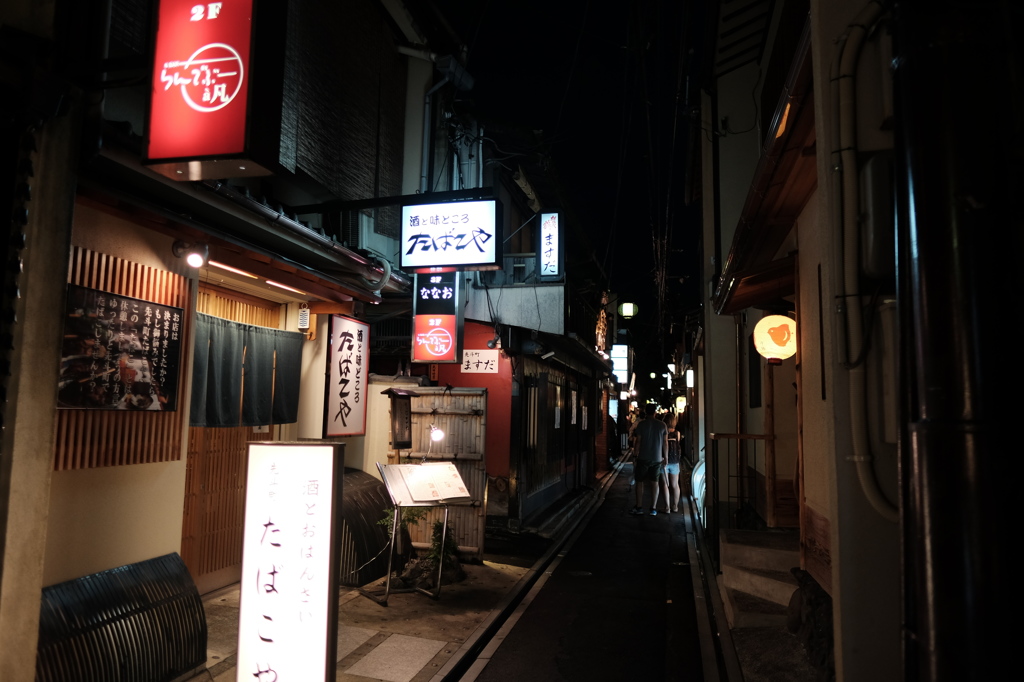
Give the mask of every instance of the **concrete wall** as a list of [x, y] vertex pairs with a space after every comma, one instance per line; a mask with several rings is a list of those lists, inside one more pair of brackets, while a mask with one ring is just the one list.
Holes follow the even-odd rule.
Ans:
[[[837, 311], [839, 300], [842, 271], [839, 259], [842, 234], [837, 218], [841, 205], [837, 187], [836, 154], [838, 136], [833, 124], [836, 107], [829, 94], [831, 90], [830, 66], [835, 62], [838, 39], [863, 6], [812, 0], [811, 9], [818, 175], [818, 225], [800, 224], [801, 311], [817, 320], [817, 301], [813, 293], [820, 263], [822, 275], [821, 303], [824, 338], [806, 324], [801, 342], [804, 369], [805, 478], [809, 507], [825, 507], [830, 521], [836, 679], [841, 680], [902, 680], [900, 657], [900, 571], [898, 527], [870, 507], [859, 480], [852, 448], [850, 375], [845, 366], [845, 327]], [[873, 149], [885, 145], [886, 132], [879, 130], [881, 94], [885, 89], [883, 59], [876, 55], [871, 66], [862, 58], [857, 81], [859, 149]], [[890, 491], [895, 484], [895, 466], [876, 467], [877, 476]], [[820, 397], [820, 365], [825, 365], [825, 400]], [[824, 348], [824, 362], [820, 357], [816, 346]], [[868, 403], [880, 399], [879, 395], [869, 395]]]

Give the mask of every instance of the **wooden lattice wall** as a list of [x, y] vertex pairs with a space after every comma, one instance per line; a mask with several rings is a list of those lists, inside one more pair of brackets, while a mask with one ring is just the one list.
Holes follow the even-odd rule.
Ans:
[[[169, 412], [61, 409], [57, 413], [54, 470], [65, 470], [180, 460], [181, 456], [181, 437], [186, 413], [181, 409]], [[184, 309], [187, 321], [190, 296], [189, 280], [181, 275], [78, 247], [73, 247], [68, 272], [68, 283]], [[186, 351], [191, 340], [191, 328], [186, 323], [182, 338], [182, 359], [178, 386], [185, 387], [184, 375]]]
[[[246, 480], [247, 443], [255, 439], [272, 440], [272, 434], [254, 435], [251, 427], [204, 428], [189, 427], [181, 554], [200, 591], [204, 593], [236, 581], [241, 568]], [[197, 299], [197, 312], [215, 316], [241, 323], [276, 328], [280, 327], [280, 306], [272, 302], [200, 283]]]

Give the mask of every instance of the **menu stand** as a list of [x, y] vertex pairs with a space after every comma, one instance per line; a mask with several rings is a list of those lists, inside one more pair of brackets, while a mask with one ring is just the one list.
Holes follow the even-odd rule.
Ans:
[[436, 600], [440, 596], [443, 565], [443, 557], [439, 560], [434, 589], [428, 590], [419, 587], [391, 589], [393, 563], [403, 507], [428, 507], [444, 509], [441, 548], [445, 546], [448, 528], [449, 504], [471, 504], [471, 498], [460, 475], [454, 465], [449, 463], [409, 464], [386, 465], [377, 463], [381, 478], [392, 501], [394, 513], [388, 549], [388, 569], [383, 596], [358, 587], [358, 592], [385, 607], [391, 593], [419, 592]]

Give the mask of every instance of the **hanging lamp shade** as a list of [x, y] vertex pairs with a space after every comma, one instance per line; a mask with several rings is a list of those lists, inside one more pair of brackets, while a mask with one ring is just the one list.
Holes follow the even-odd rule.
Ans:
[[635, 316], [638, 312], [638, 307], [635, 303], [627, 302], [621, 304], [618, 308], [619, 313], [624, 319], [629, 319]]
[[791, 318], [781, 315], [770, 315], [761, 319], [754, 328], [754, 345], [759, 354], [766, 358], [770, 364], [779, 364], [784, 360], [794, 355], [796, 351], [796, 322]]

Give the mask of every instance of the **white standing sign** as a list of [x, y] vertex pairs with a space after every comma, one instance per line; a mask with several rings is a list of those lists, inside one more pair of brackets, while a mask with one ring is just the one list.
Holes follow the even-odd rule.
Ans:
[[333, 539], [335, 510], [340, 508], [340, 478], [337, 473], [343, 463], [336, 444], [276, 443], [250, 443], [249, 450], [237, 658], [237, 680], [335, 680], [337, 614], [337, 578], [335, 571]]
[[365, 434], [368, 380], [369, 346], [369, 325], [348, 317], [334, 314], [331, 318], [330, 343], [328, 354], [328, 377], [326, 389], [324, 437], [356, 436]]

